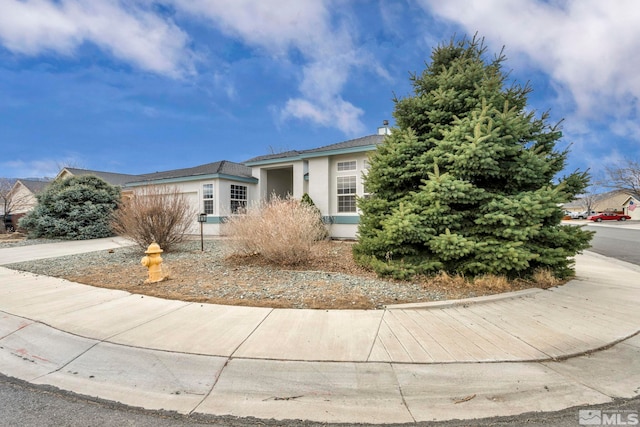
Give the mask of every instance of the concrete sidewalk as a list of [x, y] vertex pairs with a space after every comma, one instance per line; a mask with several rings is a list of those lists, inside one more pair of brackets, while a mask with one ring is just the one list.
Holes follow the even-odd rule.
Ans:
[[640, 273], [637, 268], [589, 253], [577, 257], [577, 278], [563, 287], [454, 302], [391, 307], [384, 310], [294, 310], [224, 306], [166, 300], [93, 287], [0, 268], [0, 371], [6, 375], [144, 408], [257, 418], [304, 419], [325, 422], [392, 423], [499, 416], [603, 403], [617, 397], [634, 397], [640, 392]]
[[134, 243], [121, 237], [115, 237], [87, 240], [65, 241], [61, 242], [22, 246], [6, 248], [0, 248], [0, 265], [5, 265], [9, 264], [40, 259], [60, 257], [95, 251], [113, 249], [120, 247], [133, 245]]

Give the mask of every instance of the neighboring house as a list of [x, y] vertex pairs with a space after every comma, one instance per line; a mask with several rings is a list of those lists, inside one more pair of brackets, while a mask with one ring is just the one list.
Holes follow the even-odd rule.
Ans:
[[[591, 196], [591, 210], [598, 212], [613, 211], [618, 212], [622, 212], [625, 204], [629, 199], [631, 195], [629, 192], [618, 190], [608, 192]], [[570, 212], [580, 212], [586, 210], [586, 203], [581, 199], [577, 199], [569, 203], [563, 205], [564, 209]]]
[[12, 208], [10, 213], [15, 215], [20, 214], [24, 214], [33, 209], [37, 203], [36, 195], [40, 193], [50, 182], [50, 180], [22, 179], [18, 179], [13, 186], [8, 197], [11, 201]]
[[126, 183], [132, 181], [139, 179], [138, 175], [125, 174], [91, 170], [75, 168], [65, 167], [57, 175], [54, 180], [63, 179], [73, 176], [93, 175], [100, 178], [111, 185], [121, 187], [123, 195], [127, 193], [126, 189], [123, 188]]
[[628, 197], [622, 205], [624, 213], [630, 216], [632, 220], [640, 220], [640, 195], [633, 195]]
[[40, 193], [51, 181], [46, 179], [41, 180], [37, 179], [17, 179], [6, 197], [6, 206], [2, 208], [8, 211], [7, 219], [5, 225], [12, 225], [13, 229], [16, 229], [20, 218], [33, 209], [37, 203], [36, 195]]

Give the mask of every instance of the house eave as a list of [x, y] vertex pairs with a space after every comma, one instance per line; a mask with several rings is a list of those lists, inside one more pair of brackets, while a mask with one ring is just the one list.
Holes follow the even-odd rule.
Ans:
[[243, 163], [244, 165], [249, 167], [256, 166], [261, 166], [277, 164], [286, 163], [290, 163], [302, 160], [302, 157], [299, 155], [296, 156], [284, 157], [248, 162]]
[[303, 152], [293, 156], [284, 157], [262, 160], [246, 162], [242, 163], [247, 167], [257, 166], [263, 166], [286, 163], [290, 163], [307, 159], [314, 158], [349, 154], [367, 152], [376, 150], [377, 146], [378, 145], [372, 144], [370, 145], [362, 146], [312, 152]]
[[244, 177], [226, 174], [216, 173], [217, 174], [194, 175], [193, 176], [181, 177], [167, 178], [152, 180], [129, 182], [124, 185], [125, 188], [132, 187], [136, 187], [149, 185], [166, 184], [170, 184], [217, 179], [222, 179], [239, 182], [257, 184], [259, 180], [253, 177]]
[[375, 145], [369, 145], [365, 146], [362, 146], [331, 150], [315, 152], [308, 153], [304, 153], [300, 156], [302, 159], [322, 157], [349, 154], [367, 152], [375, 150], [378, 147]]

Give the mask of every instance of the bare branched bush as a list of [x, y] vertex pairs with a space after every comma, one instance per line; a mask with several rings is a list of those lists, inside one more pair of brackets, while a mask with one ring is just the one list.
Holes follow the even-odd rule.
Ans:
[[232, 216], [228, 219], [225, 225], [227, 235], [231, 238], [230, 243], [235, 252], [244, 255], [259, 255], [271, 263], [278, 265], [295, 265], [304, 263], [310, 259], [312, 246], [317, 242], [325, 238], [327, 231], [321, 220], [317, 208], [291, 198], [282, 198], [275, 196], [268, 202], [264, 202], [248, 208], [245, 214]]
[[175, 187], [161, 186], [149, 186], [135, 192], [133, 196], [124, 199], [112, 216], [112, 226], [115, 232], [132, 240], [140, 246], [145, 249], [153, 242], [158, 243], [163, 250], [169, 251], [177, 244], [183, 242], [196, 216], [196, 212], [189, 203], [185, 195]]

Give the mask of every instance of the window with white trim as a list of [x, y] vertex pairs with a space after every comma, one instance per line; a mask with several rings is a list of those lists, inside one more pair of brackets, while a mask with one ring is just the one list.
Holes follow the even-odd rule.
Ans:
[[351, 176], [341, 176], [337, 177], [337, 186], [338, 208], [338, 213], [356, 212], [356, 175]]
[[348, 161], [338, 162], [337, 164], [337, 168], [338, 172], [347, 171], [355, 171], [357, 168], [357, 161], [353, 160], [354, 161]]
[[247, 186], [235, 185], [231, 184], [231, 191], [230, 196], [231, 212], [234, 214], [240, 214], [245, 212], [247, 204]]
[[213, 188], [213, 184], [203, 184], [202, 199], [203, 197], [203, 213], [210, 215], [214, 214], [214, 209]]

